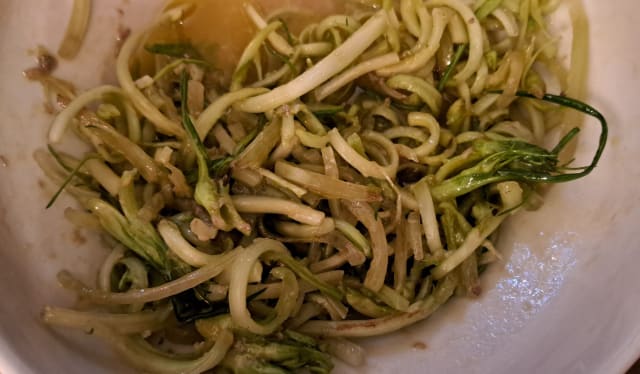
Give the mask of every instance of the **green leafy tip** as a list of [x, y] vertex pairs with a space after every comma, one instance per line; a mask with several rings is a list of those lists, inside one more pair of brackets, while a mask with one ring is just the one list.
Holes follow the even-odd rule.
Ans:
[[486, 0], [476, 11], [475, 13], [477, 18], [481, 21], [488, 16], [496, 9], [501, 5], [502, 1], [503, 0]]
[[48, 209], [53, 205], [60, 195], [78, 173], [87, 161], [95, 157], [96, 156], [90, 155], [82, 159], [80, 163], [71, 172], [64, 181], [63, 183], [49, 201], [47, 205], [46, 204], [46, 209]]
[[196, 154], [199, 160], [201, 159], [207, 163], [210, 163], [205, 147], [200, 138], [197, 132], [188, 112], [188, 73], [183, 69], [181, 76], [180, 90], [181, 98], [181, 113], [182, 121], [191, 142], [195, 149]]
[[293, 44], [296, 42], [295, 41], [291, 33], [287, 24], [283, 18], [279, 16], [277, 20], [281, 22], [283, 29], [284, 30], [287, 37], [287, 40], [289, 44]]
[[296, 75], [298, 74], [298, 69], [294, 66], [289, 57], [285, 55], [280, 53], [273, 48], [269, 45], [265, 43], [265, 47], [268, 52], [279, 59], [288, 66], [291, 72]]
[[460, 44], [457, 48], [453, 58], [451, 62], [448, 66], [444, 74], [437, 87], [438, 91], [443, 91], [453, 72], [467, 48], [467, 44]]
[[[558, 155], [579, 132], [578, 128], [573, 129], [563, 137], [555, 147], [550, 151], [532, 144], [517, 140], [498, 140], [478, 139], [473, 142], [473, 153], [469, 161], [475, 164], [456, 175], [432, 187], [432, 196], [438, 201], [445, 201], [470, 192], [487, 184], [508, 181], [539, 183], [560, 183], [572, 181], [584, 177], [592, 172], [597, 165], [605, 148], [608, 135], [608, 128], [607, 121], [601, 113], [592, 107], [580, 101], [562, 96], [547, 94], [539, 98], [527, 92], [518, 92], [516, 96], [545, 101], [576, 110], [589, 115], [599, 120], [601, 125], [601, 132], [597, 149], [591, 162], [588, 166], [580, 168], [569, 168], [559, 164]], [[569, 170], [578, 172], [570, 173], [565, 172]]]
[[[585, 103], [575, 99], [557, 95], [545, 94], [542, 98], [538, 98], [530, 93], [521, 91], [516, 94], [519, 97], [534, 99], [548, 102], [572, 109], [596, 118], [600, 122], [601, 128], [601, 132], [599, 137], [598, 146], [591, 163], [579, 172], [553, 175], [542, 174], [542, 175], [520, 176], [529, 181], [549, 183], [559, 183], [571, 181], [584, 177], [591, 173], [597, 165], [605, 149], [608, 137], [608, 124], [605, 117], [596, 109]], [[580, 130], [578, 128], [574, 128], [565, 136], [551, 152], [557, 156], [564, 147], [577, 135]]]

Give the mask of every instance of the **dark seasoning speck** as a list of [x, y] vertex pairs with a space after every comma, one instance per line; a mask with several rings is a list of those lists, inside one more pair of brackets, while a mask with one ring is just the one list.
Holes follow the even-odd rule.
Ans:
[[418, 350], [425, 350], [427, 349], [427, 345], [425, 343], [421, 342], [416, 342], [411, 346], [415, 349]]
[[87, 243], [87, 239], [86, 238], [78, 228], [77, 228], [72, 231], [71, 238], [72, 243], [76, 245], [83, 245]]
[[[120, 24], [118, 27], [118, 31], [116, 39], [115, 51], [115, 55], [116, 57], [119, 53], [124, 43], [131, 33], [131, 29]], [[122, 15], [122, 13], [119, 14]]]
[[45, 48], [39, 45], [35, 51], [37, 65], [33, 67], [27, 69], [23, 72], [24, 76], [30, 80], [37, 80], [45, 76], [49, 75], [55, 70], [58, 65], [57, 59]]

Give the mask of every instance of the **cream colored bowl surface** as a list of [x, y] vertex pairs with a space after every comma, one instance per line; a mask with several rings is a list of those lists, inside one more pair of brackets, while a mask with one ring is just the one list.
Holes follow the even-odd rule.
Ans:
[[[427, 321], [388, 337], [363, 341], [369, 353], [366, 373], [622, 373], [640, 355], [640, 196], [636, 185], [640, 180], [640, 54], [639, 45], [640, 3], [636, 0], [584, 0], [590, 24], [589, 102], [603, 111], [610, 123], [610, 140], [602, 162], [593, 174], [579, 182], [553, 187], [540, 211], [521, 214], [509, 221], [499, 244], [506, 260], [491, 267], [483, 280], [484, 293], [478, 300], [457, 299]], [[54, 50], [62, 37], [72, 0], [2, 0], [0, 15], [0, 373], [92, 373], [121, 372], [120, 362], [91, 337], [47, 328], [38, 320], [43, 304], [71, 305], [73, 299], [56, 285], [55, 273], [64, 267], [87, 279], [94, 277], [95, 266], [107, 254], [89, 233], [74, 229], [62, 218], [64, 207], [72, 202], [65, 196], [50, 210], [43, 209], [54, 190], [33, 161], [33, 151], [44, 144], [46, 131], [51, 119], [43, 110], [41, 87], [26, 81], [20, 72], [34, 63], [27, 50], [41, 44]], [[113, 78], [114, 44], [119, 24], [141, 28], [154, 15], [160, 0], [96, 0], [87, 42], [77, 60], [62, 63], [57, 73], [85, 89]], [[581, 136], [579, 155], [591, 154], [598, 132], [597, 123], [588, 122]], [[338, 372], [362, 372], [339, 366]]]

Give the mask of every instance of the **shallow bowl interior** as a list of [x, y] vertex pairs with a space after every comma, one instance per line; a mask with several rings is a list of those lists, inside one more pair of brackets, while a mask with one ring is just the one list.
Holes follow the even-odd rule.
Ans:
[[[460, 299], [452, 302], [427, 321], [387, 337], [362, 341], [368, 352], [367, 373], [471, 372], [608, 373], [624, 371], [640, 354], [640, 320], [636, 311], [640, 301], [640, 252], [636, 234], [640, 220], [640, 198], [635, 185], [640, 179], [640, 139], [637, 128], [639, 121], [640, 53], [637, 49], [636, 26], [640, 21], [640, 3], [634, 0], [603, 1], [584, 0], [590, 24], [589, 102], [602, 110], [609, 120], [611, 133], [608, 147], [599, 168], [586, 179], [552, 188], [542, 209], [510, 218], [498, 244], [505, 255], [504, 261], [491, 267], [483, 278], [483, 295], [477, 300]], [[34, 63], [27, 51], [40, 44], [54, 50], [62, 36], [72, 1], [4, 0], [0, 20], [0, 252], [1, 264], [0, 285], [0, 372], [7, 374], [51, 372], [82, 373], [122, 372], [120, 362], [91, 337], [48, 329], [39, 320], [40, 309], [47, 304], [69, 305], [74, 301], [56, 285], [55, 273], [64, 267], [87, 279], [94, 277], [95, 266], [106, 254], [92, 234], [74, 229], [62, 218], [64, 207], [73, 202], [65, 196], [50, 210], [43, 209], [54, 189], [38, 169], [32, 157], [34, 150], [44, 145], [46, 131], [51, 119], [43, 110], [41, 87], [27, 82], [20, 72]], [[76, 60], [62, 63], [57, 73], [85, 89], [104, 81], [113, 81], [114, 45], [119, 25], [128, 25], [138, 29], [151, 19], [160, 3], [154, 0], [96, 0], [87, 43]], [[587, 122], [581, 137], [578, 157], [591, 154], [598, 134], [597, 123]], [[360, 372], [340, 365], [339, 372]]]

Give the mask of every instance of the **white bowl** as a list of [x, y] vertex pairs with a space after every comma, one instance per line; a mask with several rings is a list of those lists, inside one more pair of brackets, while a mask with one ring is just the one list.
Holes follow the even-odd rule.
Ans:
[[[640, 355], [640, 254], [637, 236], [640, 226], [640, 195], [634, 190], [640, 178], [640, 103], [640, 57], [637, 28], [640, 23], [640, 3], [635, 0], [600, 1], [584, 0], [590, 24], [589, 102], [603, 111], [610, 123], [610, 140], [600, 165], [591, 176], [570, 184], [553, 187], [540, 211], [521, 214], [509, 221], [499, 244], [506, 260], [491, 267], [483, 279], [484, 294], [477, 300], [457, 299], [427, 321], [388, 337], [362, 342], [368, 350], [367, 373], [465, 372], [470, 373], [623, 373]], [[92, 279], [91, 268], [106, 255], [89, 233], [73, 229], [62, 217], [63, 208], [73, 202], [65, 196], [49, 211], [43, 208], [54, 190], [34, 163], [31, 153], [45, 143], [45, 133], [52, 118], [44, 112], [40, 86], [25, 81], [20, 72], [34, 63], [27, 51], [40, 43], [54, 50], [62, 37], [72, 1], [4, 0], [0, 17], [0, 254], [0, 373], [98, 373], [124, 370], [117, 360], [92, 337], [49, 329], [38, 320], [43, 304], [70, 304], [74, 300], [57, 286], [54, 274], [64, 267], [85, 278]], [[62, 63], [57, 73], [85, 89], [113, 78], [114, 46], [118, 25], [144, 26], [161, 2], [152, 0], [120, 1], [94, 1], [94, 13], [87, 40], [78, 60]], [[591, 153], [598, 133], [597, 123], [588, 122], [581, 136], [579, 154]], [[362, 372], [339, 366], [341, 372]]]

